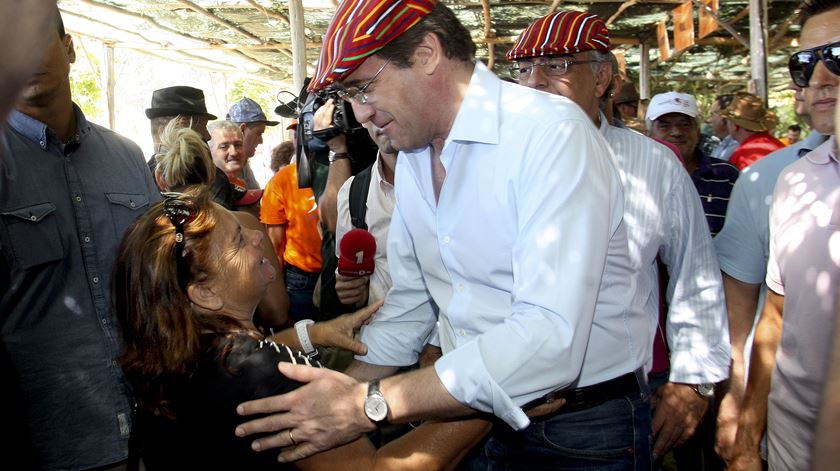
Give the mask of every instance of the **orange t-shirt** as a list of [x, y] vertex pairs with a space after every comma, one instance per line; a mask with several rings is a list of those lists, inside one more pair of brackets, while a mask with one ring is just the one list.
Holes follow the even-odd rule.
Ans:
[[285, 225], [285, 249], [282, 260], [307, 272], [318, 272], [321, 268], [321, 239], [318, 229], [318, 211], [312, 188], [299, 189], [297, 183], [297, 165], [293, 163], [279, 170], [266, 185], [261, 201], [260, 218], [262, 223], [269, 225]]

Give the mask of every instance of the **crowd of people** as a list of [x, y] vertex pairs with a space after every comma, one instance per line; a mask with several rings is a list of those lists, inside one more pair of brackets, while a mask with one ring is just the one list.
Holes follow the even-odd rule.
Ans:
[[[0, 445], [2, 469], [558, 469], [800, 470], [836, 467], [835, 433], [840, 415], [840, 342], [833, 342], [840, 261], [835, 247], [840, 219], [840, 163], [835, 135], [840, 73], [840, 1], [807, 0], [801, 5], [799, 46], [788, 63], [798, 116], [812, 131], [791, 124], [780, 140], [773, 136], [778, 118], [761, 97], [744, 91], [716, 96], [706, 116], [693, 95], [667, 89], [644, 101], [618, 68], [605, 21], [586, 11], [559, 10], [530, 22], [506, 53], [512, 80], [502, 79], [475, 58], [476, 46], [454, 12], [436, 0], [343, 0], [329, 25], [316, 71], [299, 97], [327, 96], [313, 114], [289, 125], [287, 139], [271, 151], [272, 177], [262, 189], [249, 166], [267, 128], [278, 125], [248, 96], [232, 104], [222, 120], [207, 111], [203, 90], [182, 84], [155, 90], [146, 111], [155, 149], [147, 159], [132, 141], [87, 120], [71, 95], [69, 71], [76, 52], [53, 0], [41, 0], [22, 30], [44, 54], [40, 64], [14, 49], [0, 78], [0, 216], [0, 320], [1, 416], [11, 433]], [[361, 138], [334, 122], [337, 106], [361, 123]], [[363, 158], [359, 138], [375, 152]]]

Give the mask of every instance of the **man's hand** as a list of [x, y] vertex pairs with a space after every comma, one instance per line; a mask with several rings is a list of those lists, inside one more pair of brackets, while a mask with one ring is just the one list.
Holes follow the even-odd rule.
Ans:
[[367, 391], [367, 385], [341, 373], [324, 368], [317, 368], [281, 362], [278, 367], [281, 373], [290, 379], [307, 384], [287, 394], [242, 403], [236, 408], [239, 415], [272, 414], [240, 425], [235, 429], [236, 436], [243, 437], [258, 433], [277, 432], [271, 435], [255, 440], [252, 444], [254, 450], [261, 451], [277, 448], [287, 448], [277, 458], [282, 462], [292, 462], [352, 441], [364, 433], [376, 429], [375, 425], [365, 416], [363, 406]]
[[335, 289], [338, 297], [342, 304], [353, 306], [362, 305], [367, 302], [369, 291], [369, 276], [347, 276], [336, 273], [336, 280]]
[[362, 355], [367, 354], [367, 346], [355, 339], [354, 335], [362, 325], [366, 324], [372, 316], [382, 305], [383, 300], [349, 314], [342, 315], [329, 321], [315, 323], [309, 327], [310, 338], [314, 345], [336, 347], [349, 350], [355, 354]]
[[735, 449], [740, 407], [739, 401], [732, 394], [728, 393], [722, 399], [718, 413], [715, 450], [724, 461], [728, 462], [734, 458]]
[[709, 401], [701, 397], [688, 385], [668, 382], [659, 388], [655, 398], [656, 408], [653, 419], [652, 428], [656, 438], [653, 452], [656, 457], [664, 456], [670, 449], [683, 443], [691, 437], [705, 414], [709, 406]]
[[[334, 111], [336, 106], [333, 100], [329, 99], [320, 107], [316, 110], [313, 119], [313, 131], [318, 131], [334, 127], [332, 122]], [[340, 132], [340, 134], [327, 141], [329, 148], [336, 153], [347, 152], [346, 138], [344, 134]]]
[[732, 460], [727, 462], [727, 470], [732, 471], [761, 471], [763, 468], [762, 461], [760, 454], [757, 450], [748, 451], [736, 445], [733, 453]]

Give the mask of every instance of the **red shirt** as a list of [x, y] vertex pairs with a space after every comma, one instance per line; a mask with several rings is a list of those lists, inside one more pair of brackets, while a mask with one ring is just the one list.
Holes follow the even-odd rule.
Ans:
[[783, 143], [771, 135], [767, 132], [760, 132], [750, 136], [738, 146], [729, 159], [730, 163], [734, 165], [740, 170], [750, 165], [770, 153], [783, 147]]

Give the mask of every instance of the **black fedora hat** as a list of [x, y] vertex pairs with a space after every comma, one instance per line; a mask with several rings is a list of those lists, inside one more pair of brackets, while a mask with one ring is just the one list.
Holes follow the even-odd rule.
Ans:
[[163, 116], [190, 115], [202, 115], [208, 117], [208, 119], [214, 120], [218, 117], [207, 112], [203, 90], [187, 86], [173, 86], [153, 91], [151, 107], [145, 110], [146, 116], [150, 119]]

